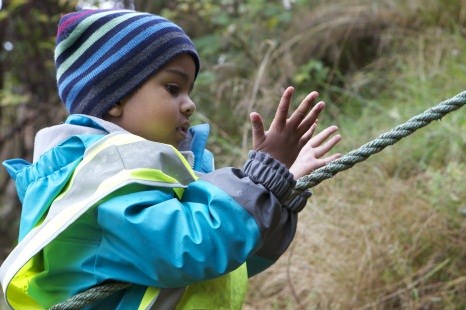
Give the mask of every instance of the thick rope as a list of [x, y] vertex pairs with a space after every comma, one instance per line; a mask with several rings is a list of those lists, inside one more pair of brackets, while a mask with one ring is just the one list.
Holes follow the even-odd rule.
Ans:
[[434, 120], [438, 120], [447, 114], [462, 107], [466, 102], [466, 90], [457, 95], [440, 103], [420, 114], [412, 118], [403, 124], [399, 125], [370, 142], [363, 145], [357, 149], [350, 152], [305, 176], [298, 179], [294, 191], [302, 191], [311, 188], [323, 181], [332, 177], [339, 172], [350, 168], [356, 164], [367, 159], [370, 156], [381, 151], [386, 147], [395, 143], [419, 129], [427, 125]]
[[[444, 101], [407, 121], [406, 123], [402, 124], [383, 134], [374, 140], [348, 153], [336, 160], [331, 162], [325, 166], [314, 171], [310, 174], [299, 179], [298, 180], [294, 190], [295, 194], [299, 192], [315, 186], [324, 180], [332, 177], [339, 172], [349, 169], [357, 163], [363, 161], [372, 155], [379, 152], [389, 145], [392, 145], [417, 130], [427, 125], [432, 121], [441, 119], [445, 115], [462, 107], [466, 102], [466, 90], [453, 97]], [[110, 281], [73, 296], [65, 301], [50, 308], [52, 310], [79, 309], [109, 296], [115, 292], [129, 287], [132, 284], [114, 281]]]
[[127, 288], [132, 285], [130, 283], [114, 281], [108, 281], [89, 289], [72, 297], [61, 303], [55, 305], [50, 308], [50, 310], [81, 309], [88, 305], [103, 299], [113, 294], [117, 291], [119, 291]]

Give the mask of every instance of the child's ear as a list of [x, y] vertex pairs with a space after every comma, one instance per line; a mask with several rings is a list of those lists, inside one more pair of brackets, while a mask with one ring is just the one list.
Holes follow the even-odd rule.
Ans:
[[108, 116], [115, 117], [120, 117], [123, 111], [123, 103], [120, 101], [115, 105], [107, 112]]

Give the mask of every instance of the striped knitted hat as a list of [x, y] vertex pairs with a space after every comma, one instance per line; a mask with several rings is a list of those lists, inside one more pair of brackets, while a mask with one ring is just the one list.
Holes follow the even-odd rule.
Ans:
[[182, 29], [168, 20], [155, 15], [127, 10], [84, 10], [64, 15], [61, 19], [58, 26], [55, 54], [56, 76], [59, 95], [71, 114], [78, 113], [101, 117], [117, 103], [131, 93], [165, 64], [180, 54], [187, 53], [193, 56], [196, 67], [196, 76], [199, 69], [199, 57], [192, 41]]

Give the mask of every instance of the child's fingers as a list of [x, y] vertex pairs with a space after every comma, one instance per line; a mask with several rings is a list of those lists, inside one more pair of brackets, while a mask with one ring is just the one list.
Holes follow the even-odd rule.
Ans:
[[332, 137], [320, 146], [316, 148], [314, 148], [315, 157], [318, 158], [319, 158], [323, 156], [329, 152], [341, 139], [341, 137], [340, 135], [336, 135]]
[[325, 163], [327, 164], [341, 157], [341, 154], [337, 153], [325, 158]]
[[311, 126], [305, 134], [304, 133], [300, 139], [300, 141], [301, 145], [305, 145], [312, 137], [314, 134], [315, 130], [317, 126], [317, 119]]
[[333, 155], [326, 157], [317, 159], [313, 168], [313, 170], [320, 168], [337, 159], [341, 157], [341, 154], [333, 154]]
[[284, 92], [279, 103], [276, 113], [271, 125], [271, 128], [276, 127], [280, 129], [284, 127], [286, 123], [288, 115], [289, 108], [291, 100], [291, 98], [294, 92], [294, 88], [290, 86]]
[[328, 127], [315, 136], [310, 140], [312, 148], [313, 147], [317, 147], [319, 146], [325, 141], [334, 133], [337, 131], [338, 131], [338, 127], [334, 125], [329, 127]]
[[[323, 107], [320, 107], [320, 110], [315, 108], [315, 107], [311, 110], [311, 108], [315, 100], [318, 96], [318, 92], [312, 91], [314, 92], [309, 93], [290, 117], [287, 123], [293, 128], [297, 128], [302, 123], [303, 119], [308, 120], [311, 116], [317, 118], [318, 114], [319, 114]], [[309, 126], [315, 121], [311, 121], [313, 122], [308, 122]], [[314, 114], [318, 111], [317, 115]], [[310, 110], [312, 111], [308, 114]]]
[[318, 117], [322, 111], [325, 107], [325, 103], [323, 101], [319, 101], [306, 116], [297, 127], [296, 130], [298, 132], [306, 132], [313, 124], [317, 122]]
[[263, 122], [261, 117], [258, 113], [254, 112], [250, 114], [250, 119], [252, 127], [252, 131], [253, 147], [255, 150], [265, 139], [265, 132]]

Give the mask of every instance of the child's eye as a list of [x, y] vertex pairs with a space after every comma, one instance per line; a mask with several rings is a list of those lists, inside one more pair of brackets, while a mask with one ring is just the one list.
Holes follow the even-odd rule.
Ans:
[[180, 90], [180, 87], [178, 85], [172, 84], [170, 84], [166, 86], [167, 89], [170, 94], [174, 95], [178, 95]]

